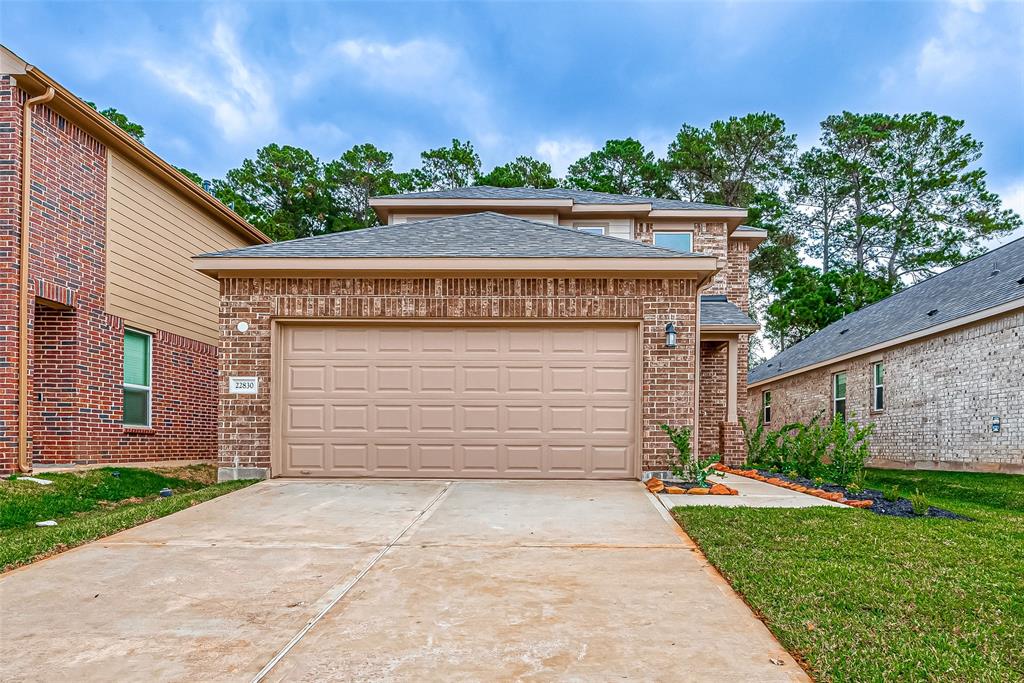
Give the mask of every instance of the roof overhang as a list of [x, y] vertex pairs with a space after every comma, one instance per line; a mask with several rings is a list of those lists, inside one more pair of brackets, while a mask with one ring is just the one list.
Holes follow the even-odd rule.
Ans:
[[56, 96], [47, 106], [73, 122], [111, 148], [116, 150], [192, 201], [212, 216], [255, 243], [270, 243], [271, 239], [235, 213], [145, 146], [108, 120], [78, 97], [36, 67], [28, 63], [0, 44], [0, 73], [11, 75], [19, 87], [34, 96], [53, 88]]
[[848, 360], [875, 353], [910, 342], [934, 336], [984, 320], [1024, 308], [1024, 297], [969, 315], [960, 317], [950, 321], [844, 354], [778, 374], [761, 380], [749, 382], [748, 388], [761, 386], [817, 369], [834, 365]]
[[747, 218], [747, 210], [737, 208], [707, 209], [654, 209], [650, 202], [588, 204], [578, 203], [571, 199], [457, 199], [385, 197], [370, 198], [369, 203], [381, 220], [386, 222], [388, 215], [396, 211], [424, 212], [448, 208], [455, 210], [470, 208], [478, 209], [511, 210], [522, 212], [554, 210], [562, 214], [622, 214], [654, 218], [669, 218], [688, 221], [717, 220], [727, 222], [730, 231], [735, 230]]
[[701, 323], [700, 328], [702, 336], [706, 333], [739, 334], [750, 334], [755, 333], [762, 327], [758, 324], [707, 324]]
[[438, 257], [418, 258], [336, 257], [200, 257], [193, 258], [194, 269], [213, 277], [307, 277], [386, 274], [390, 276], [441, 275], [479, 275], [498, 276], [510, 273], [565, 277], [580, 274], [652, 279], [668, 278], [699, 279], [710, 276], [719, 271], [715, 257], [674, 257], [608, 258], [586, 257], [575, 258], [541, 257], [504, 258], [498, 257]]
[[747, 228], [742, 230], [735, 229], [729, 234], [729, 239], [734, 240], [743, 240], [750, 243], [751, 249], [763, 243], [768, 237], [768, 232], [765, 230]]

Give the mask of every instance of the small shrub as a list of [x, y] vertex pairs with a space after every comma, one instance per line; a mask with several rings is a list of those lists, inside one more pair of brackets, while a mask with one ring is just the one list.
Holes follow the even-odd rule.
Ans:
[[816, 476], [813, 480], [815, 486], [818, 487], [822, 486], [824, 483], [824, 478], [820, 476]]
[[858, 494], [863, 490], [859, 484], [852, 482], [845, 487], [847, 491], [852, 494]]
[[887, 487], [883, 490], [883, 496], [887, 501], [894, 502], [900, 499], [900, 494], [899, 485], [891, 485], [893, 486]]
[[790, 469], [786, 474], [787, 477], [791, 479], [795, 479], [799, 477], [799, 472], [794, 469]]
[[909, 495], [909, 498], [914, 514], [922, 516], [927, 515], [930, 505], [927, 497], [918, 490], [915, 490], [914, 494]]
[[874, 425], [861, 426], [853, 420], [844, 420], [838, 415], [826, 429], [827, 454], [828, 462], [826, 470], [829, 477], [837, 484], [844, 486], [862, 477], [865, 464], [870, 455], [867, 439], [872, 432]]
[[701, 461], [693, 454], [690, 439], [690, 429], [685, 427], [672, 427], [667, 424], [661, 424], [661, 428], [668, 436], [677, 450], [677, 458], [671, 465], [671, 470], [674, 476], [685, 482], [695, 481], [700, 487], [707, 487], [707, 478], [713, 467], [720, 459], [719, 455], [715, 454]]

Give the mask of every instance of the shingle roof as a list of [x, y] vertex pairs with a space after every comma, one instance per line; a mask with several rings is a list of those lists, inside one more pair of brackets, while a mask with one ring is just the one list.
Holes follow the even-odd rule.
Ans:
[[267, 257], [290, 258], [315, 257], [380, 257], [384, 258], [479, 257], [531, 258], [546, 257], [643, 258], [684, 258], [704, 255], [648, 245], [640, 242], [582, 232], [572, 228], [517, 218], [494, 212], [477, 213], [383, 226], [204, 254], [200, 257]]
[[570, 199], [577, 204], [623, 204], [650, 203], [654, 209], [697, 210], [743, 210], [735, 207], [652, 197], [636, 196], [560, 188], [546, 189], [524, 188], [506, 188], [490, 186], [471, 186], [446, 190], [416, 192], [381, 196], [377, 199], [473, 199], [514, 200]]
[[736, 305], [729, 301], [725, 295], [701, 295], [701, 302], [700, 321], [702, 326], [707, 325], [757, 325], [754, 321]]
[[851, 314], [808, 337], [749, 371], [749, 382], [754, 383], [940, 325], [1001, 305], [1024, 298], [1024, 237], [942, 273]]

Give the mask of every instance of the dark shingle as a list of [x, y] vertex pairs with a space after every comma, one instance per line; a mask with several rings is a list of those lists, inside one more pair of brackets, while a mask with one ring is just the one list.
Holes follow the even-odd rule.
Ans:
[[568, 199], [578, 204], [622, 204], [651, 203], [653, 209], [702, 210], [714, 210], [718, 209], [741, 210], [734, 207], [678, 200], [616, 194], [561, 188], [545, 189], [523, 188], [505, 188], [489, 186], [472, 186], [447, 190], [429, 191], [379, 196], [383, 199], [474, 199], [519, 200]]
[[324, 257], [378, 257], [385, 258], [480, 257], [532, 258], [543, 257], [650, 258], [683, 258], [703, 255], [648, 245], [640, 242], [586, 233], [574, 229], [541, 222], [516, 218], [493, 212], [478, 213], [396, 224], [205, 254], [201, 257], [275, 257], [279, 258]]
[[701, 295], [701, 325], [756, 325], [754, 321], [736, 305], [729, 301], [725, 295]]
[[940, 325], [1013, 301], [1024, 298], [1024, 237], [996, 249], [851, 314], [801, 341], [750, 371], [749, 382], [754, 383]]

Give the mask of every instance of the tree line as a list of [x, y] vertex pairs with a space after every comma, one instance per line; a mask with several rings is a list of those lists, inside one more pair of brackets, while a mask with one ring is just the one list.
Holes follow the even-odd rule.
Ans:
[[[841, 113], [824, 119], [817, 144], [802, 153], [780, 117], [764, 111], [712, 122], [706, 129], [684, 124], [661, 157], [634, 138], [612, 140], [571, 164], [564, 178], [555, 178], [549, 164], [525, 155], [485, 171], [471, 142], [453, 139], [451, 145], [421, 152], [419, 167], [396, 171], [392, 154], [369, 143], [356, 145], [333, 160], [323, 161], [304, 148], [270, 143], [219, 179], [206, 180], [185, 169], [179, 169], [276, 241], [375, 226], [380, 222], [368, 203], [373, 196], [476, 185], [546, 188], [556, 187], [714, 203], [747, 208], [748, 224], [767, 230], [768, 238], [751, 259], [751, 285], [756, 314], [775, 346], [784, 348], [846, 315], [948, 267], [957, 265], [983, 252], [983, 240], [1013, 232], [1022, 222], [986, 185], [986, 174], [979, 164], [983, 145], [964, 130], [964, 121], [928, 112], [901, 115]], [[101, 113], [141, 141], [145, 130], [113, 108]]]

